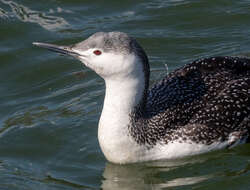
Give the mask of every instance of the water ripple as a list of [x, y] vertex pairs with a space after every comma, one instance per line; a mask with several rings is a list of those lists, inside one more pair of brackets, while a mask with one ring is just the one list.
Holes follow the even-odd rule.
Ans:
[[149, 9], [156, 9], [172, 6], [177, 6], [183, 4], [187, 4], [190, 2], [186, 0], [171, 0], [167, 1], [155, 0], [157, 1], [152, 1], [145, 3], [145, 7]]
[[68, 27], [69, 25], [67, 21], [63, 18], [56, 16], [51, 15], [52, 13], [57, 12], [67, 12], [68, 14], [68, 11], [64, 11], [63, 9], [59, 7], [55, 10], [50, 9], [49, 13], [45, 13], [40, 11], [36, 11], [29, 8], [23, 5], [13, 2], [14, 1], [1, 0], [0, 2], [5, 4], [9, 6], [12, 10], [8, 12], [2, 9], [0, 9], [0, 17], [9, 17], [7, 18], [15, 17], [19, 20], [23, 22], [36, 23], [40, 25], [42, 27], [47, 30], [53, 30], [64, 29]]

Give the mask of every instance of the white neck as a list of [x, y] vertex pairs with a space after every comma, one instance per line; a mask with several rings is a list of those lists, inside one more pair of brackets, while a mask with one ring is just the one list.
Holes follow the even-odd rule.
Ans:
[[142, 65], [138, 63], [138, 68], [133, 72], [126, 75], [105, 79], [106, 89], [104, 104], [101, 116], [99, 123], [98, 133], [98, 137], [101, 148], [104, 154], [109, 161], [121, 163], [133, 158], [136, 151], [131, 150], [131, 147], [135, 147], [135, 143], [128, 134], [128, 127], [130, 120], [129, 115], [135, 106], [139, 104], [143, 96], [145, 83], [144, 80], [144, 74], [142, 71]]

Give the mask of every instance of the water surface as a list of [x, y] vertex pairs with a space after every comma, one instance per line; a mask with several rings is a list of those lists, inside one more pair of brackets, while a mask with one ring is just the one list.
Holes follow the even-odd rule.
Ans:
[[112, 164], [106, 161], [99, 147], [97, 137], [97, 127], [104, 96], [104, 81], [93, 72], [81, 65], [78, 61], [55, 54], [32, 46], [33, 41], [49, 42], [59, 44], [69, 44], [81, 41], [93, 33], [100, 31], [123, 31], [136, 38], [146, 51], [149, 57], [151, 68], [151, 84], [166, 75], [165, 63], [169, 66], [167, 70], [171, 71], [198, 58], [219, 55], [250, 55], [250, 2], [245, 0], [236, 1], [230, 0], [213, 0], [209, 1], [197, 0], [185, 0], [117, 1], [113, 0], [109, 1], [89, 0], [82, 1], [50, 0], [31, 1], [25, 0], [0, 0], [0, 124], [0, 189], [6, 190], [47, 189], [53, 190], [58, 189], [130, 189], [250, 189], [250, 145], [243, 145], [231, 150], [224, 150], [182, 159], [120, 166]]

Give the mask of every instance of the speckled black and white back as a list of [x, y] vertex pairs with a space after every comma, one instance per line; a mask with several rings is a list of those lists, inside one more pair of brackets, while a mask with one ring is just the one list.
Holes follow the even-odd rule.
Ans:
[[232, 57], [214, 57], [212, 58], [202, 59], [186, 65], [169, 74], [165, 78], [154, 85], [148, 92], [146, 107], [146, 112], [140, 117], [136, 117], [138, 110], [131, 115], [131, 126], [129, 126], [130, 132], [137, 143], [147, 145], [148, 148], [152, 147], [158, 143], [167, 144], [175, 141], [193, 143], [200, 143], [208, 145], [218, 141], [222, 142], [231, 138], [232, 140], [232, 145], [239, 140], [245, 141], [248, 137], [250, 132], [250, 60], [246, 58]]

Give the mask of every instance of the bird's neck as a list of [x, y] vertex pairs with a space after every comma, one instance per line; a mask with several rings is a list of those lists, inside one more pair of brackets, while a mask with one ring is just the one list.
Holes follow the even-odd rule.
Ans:
[[129, 114], [132, 110], [133, 112], [136, 107], [140, 106], [145, 103], [144, 101], [145, 91], [144, 78], [140, 77], [139, 77], [135, 79], [128, 79], [119, 81], [119, 80], [106, 81], [106, 90], [104, 104], [103, 111], [111, 112], [115, 111], [115, 115], [124, 114]]
[[[143, 72], [139, 72], [139, 73], [133, 76], [119, 79], [105, 79], [106, 90], [104, 103], [102, 112], [101, 117], [99, 123], [98, 133], [98, 137], [101, 148], [108, 160], [115, 162], [122, 162], [121, 160], [128, 160], [130, 155], [132, 159], [133, 150], [131, 152], [131, 143], [134, 143], [129, 134], [128, 126], [130, 123], [130, 114], [139, 106], [144, 107], [146, 100], [147, 85], [145, 85], [145, 76]], [[118, 158], [122, 159], [120, 160], [113, 160]]]

